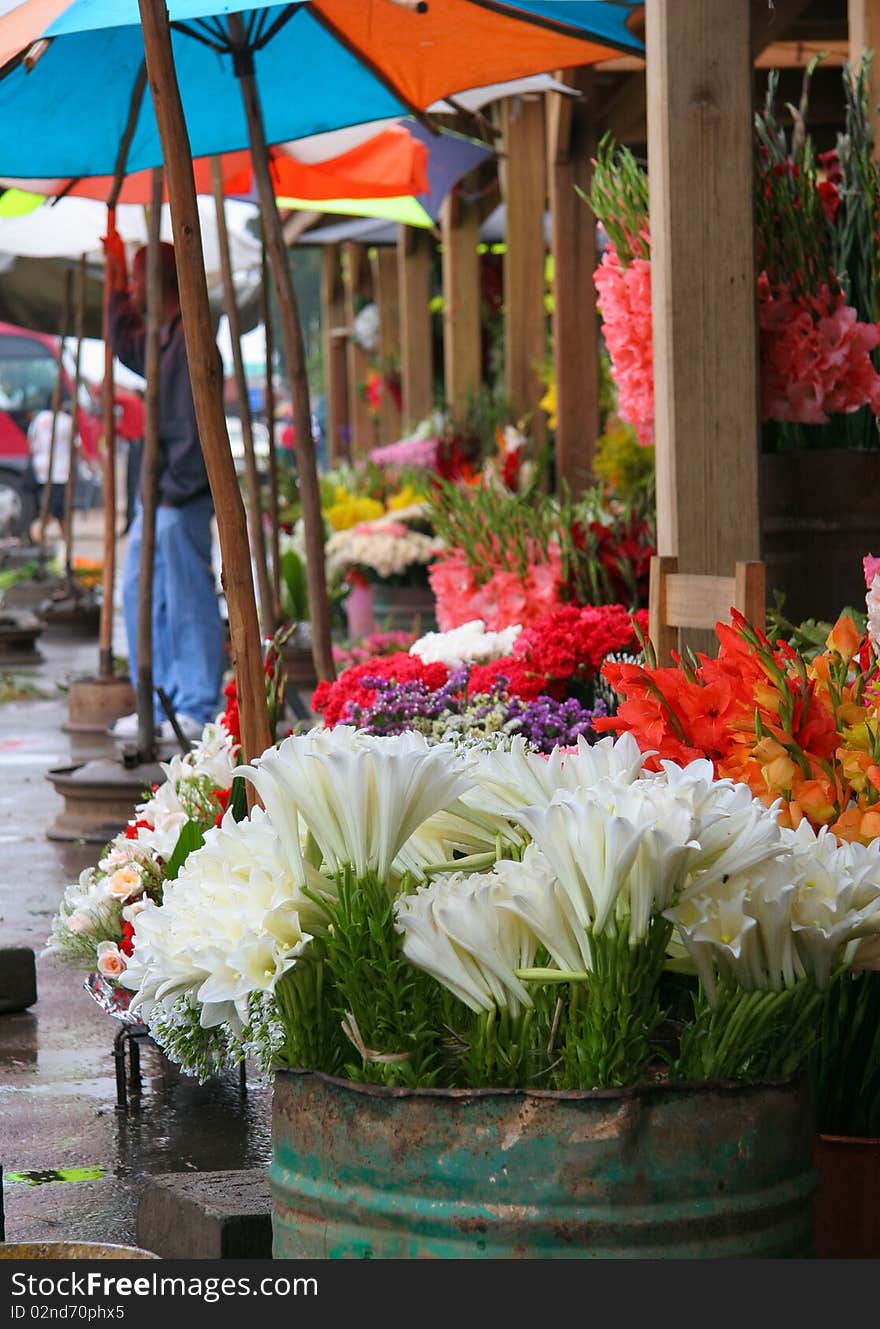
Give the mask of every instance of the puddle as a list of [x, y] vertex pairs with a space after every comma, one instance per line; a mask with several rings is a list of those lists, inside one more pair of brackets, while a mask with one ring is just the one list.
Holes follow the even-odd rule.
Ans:
[[56, 1169], [44, 1169], [4, 1173], [5, 1182], [37, 1186], [54, 1182], [77, 1182], [97, 1180], [105, 1175], [106, 1169], [101, 1164], [78, 1167], [68, 1167]]

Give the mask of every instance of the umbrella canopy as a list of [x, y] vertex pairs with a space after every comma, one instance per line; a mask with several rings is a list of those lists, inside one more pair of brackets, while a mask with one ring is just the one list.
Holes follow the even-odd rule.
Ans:
[[[270, 168], [276, 195], [301, 195], [313, 201], [338, 198], [342, 194], [357, 198], [409, 195], [429, 190], [428, 152], [418, 127], [381, 123], [312, 136], [299, 142], [276, 145], [271, 151]], [[45, 196], [107, 200], [113, 181], [108, 175], [83, 178], [46, 177], [40, 178], [3, 177], [0, 183]], [[227, 195], [255, 197], [250, 152], [240, 151], [220, 155], [224, 191]], [[149, 204], [151, 196], [151, 171], [145, 170], [126, 175], [118, 196], [118, 204]], [[197, 193], [211, 195], [211, 159], [197, 159], [193, 165]], [[8, 207], [26, 211], [25, 203], [20, 194]], [[323, 155], [314, 155], [318, 140]], [[0, 217], [4, 200], [0, 198]]]
[[[563, 67], [589, 64], [622, 50], [640, 53], [643, 48], [626, 27], [633, 5], [597, 0], [523, 0], [515, 6], [484, 0], [434, 0], [419, 14], [392, 0], [311, 0], [298, 4], [253, 3], [247, 8], [221, 0], [168, 0], [175, 60], [193, 158], [247, 148], [248, 134], [225, 19], [216, 17], [236, 8], [242, 13], [257, 84], [261, 90], [267, 142], [281, 143], [340, 126], [419, 111], [458, 90]], [[0, 173], [14, 178], [113, 175], [143, 51], [137, 0], [23, 0], [0, 19], [0, 122], [12, 128], [0, 145]], [[151, 100], [147, 96], [141, 105], [128, 154], [127, 172], [144, 170], [162, 163], [162, 151]]]

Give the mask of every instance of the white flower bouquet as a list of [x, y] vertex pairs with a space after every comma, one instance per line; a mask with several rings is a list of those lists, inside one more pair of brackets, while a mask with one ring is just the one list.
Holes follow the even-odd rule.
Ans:
[[325, 544], [328, 573], [358, 573], [370, 581], [380, 581], [403, 585], [414, 584], [427, 585], [427, 568], [445, 546], [438, 537], [413, 528], [394, 513], [335, 532]]
[[715, 780], [706, 760], [645, 773], [643, 755], [629, 736], [542, 758], [517, 740], [496, 752], [429, 744], [416, 733], [380, 738], [339, 726], [289, 738], [239, 772], [254, 783], [264, 807], [238, 823], [229, 812], [156, 900], [148, 899], [134, 921], [134, 948], [123, 982], [134, 991], [131, 1004], [172, 1059], [201, 1076], [252, 1053], [268, 1068], [299, 1067], [385, 1085], [586, 1089], [632, 1085], [654, 1079], [755, 1079], [793, 1074], [804, 1065], [814, 1043], [823, 988], [849, 965], [862, 938], [880, 934], [880, 847], [841, 846], [825, 832], [781, 830], [775, 814], [730, 780]]

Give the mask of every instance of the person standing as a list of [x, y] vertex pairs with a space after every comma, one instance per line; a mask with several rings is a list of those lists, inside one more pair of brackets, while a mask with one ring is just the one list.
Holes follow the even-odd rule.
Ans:
[[[173, 245], [161, 244], [162, 301], [159, 382], [159, 438], [158, 497], [153, 585], [153, 681], [168, 694], [183, 733], [195, 737], [219, 711], [226, 636], [220, 614], [211, 556], [213, 503], [198, 433], [181, 316]], [[134, 373], [145, 374], [146, 247], [134, 255], [129, 283], [123, 241], [114, 230], [104, 240], [109, 288], [109, 338], [114, 355]], [[139, 499], [129, 535], [123, 571], [123, 608], [132, 677], [136, 669], [138, 592], [143, 507]], [[137, 712], [119, 719], [111, 729], [115, 737], [128, 737], [137, 734]], [[167, 738], [174, 733], [157, 699], [155, 710], [157, 733]]]
[[[44, 409], [35, 413], [29, 424], [27, 434], [32, 466], [37, 487], [37, 509], [41, 512], [45, 485], [51, 483], [47, 518], [54, 518], [63, 532], [65, 497], [70, 464], [73, 420], [71, 414], [65, 409], [59, 410], [56, 417], [51, 409]], [[32, 538], [40, 539], [39, 517], [32, 528]], [[52, 454], [52, 476], [48, 477], [50, 450]], [[53, 418], [55, 431], [54, 452], [52, 448]]]

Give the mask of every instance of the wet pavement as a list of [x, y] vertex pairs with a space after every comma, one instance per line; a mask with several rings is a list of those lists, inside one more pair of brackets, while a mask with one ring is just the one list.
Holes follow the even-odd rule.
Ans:
[[24, 1014], [0, 1015], [0, 1161], [3, 1171], [6, 1242], [60, 1239], [135, 1244], [136, 1203], [151, 1174], [265, 1166], [270, 1158], [271, 1088], [251, 1078], [244, 1088], [234, 1073], [201, 1085], [177, 1072], [149, 1040], [140, 1039], [142, 1090], [125, 1112], [118, 1109], [112, 1042], [120, 1025], [100, 1010], [81, 986], [86, 974], [40, 954], [65, 885], [100, 856], [100, 845], [48, 840], [46, 832], [64, 802], [45, 777], [46, 770], [116, 753], [112, 740], [64, 733], [68, 702], [63, 687], [71, 677], [93, 674], [97, 664], [97, 640], [72, 637], [56, 627], [39, 639], [44, 662], [16, 669], [16, 676], [37, 686], [45, 696], [0, 704], [0, 946], [31, 946], [37, 954], [38, 1002]]

